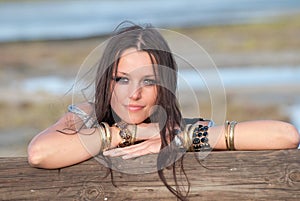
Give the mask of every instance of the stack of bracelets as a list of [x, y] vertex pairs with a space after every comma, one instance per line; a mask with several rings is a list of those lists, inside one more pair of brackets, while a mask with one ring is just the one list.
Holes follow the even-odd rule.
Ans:
[[230, 121], [232, 122], [226, 121], [225, 124], [225, 141], [227, 150], [233, 151], [234, 149], [235, 151], [234, 140], [234, 129], [237, 123], [236, 121]]
[[[122, 139], [122, 142], [119, 143], [118, 147], [125, 147], [131, 145], [135, 143], [135, 139], [137, 128], [137, 126], [135, 125], [129, 125], [125, 122], [121, 121], [121, 122], [116, 123], [113, 125], [120, 129], [119, 134]], [[98, 125], [98, 129], [101, 140], [101, 151], [104, 151], [109, 149], [111, 145], [111, 141], [112, 137], [110, 132], [110, 128], [108, 124], [106, 122], [102, 122]], [[133, 132], [127, 127], [132, 126], [133, 128]]]
[[102, 144], [101, 148], [102, 152], [103, 150], [107, 150], [109, 149], [111, 145], [111, 141], [112, 137], [110, 132], [109, 125], [105, 122], [101, 122], [98, 127], [99, 131], [100, 139], [101, 137], [101, 146]]
[[192, 125], [190, 130], [188, 133], [188, 134], [190, 137], [192, 133], [192, 151], [198, 152], [201, 151], [210, 151], [211, 149], [210, 145], [208, 142], [208, 126], [204, 126], [200, 124], [196, 125]]
[[[136, 134], [137, 130], [137, 126], [135, 125], [130, 125], [123, 121], [113, 124], [118, 128], [120, 129], [119, 134], [122, 139], [122, 141], [123, 142], [119, 143], [118, 147], [124, 147], [132, 145], [135, 143]], [[135, 127], [132, 129], [134, 130], [133, 132], [127, 127], [131, 126]]]
[[[204, 151], [208, 151], [213, 150], [208, 142], [208, 129], [214, 124], [213, 121], [209, 120], [201, 119], [195, 119], [198, 121], [191, 123], [193, 124], [186, 124], [185, 128], [183, 132], [183, 139], [180, 139], [179, 135], [178, 134], [182, 133], [178, 130], [176, 131], [175, 142], [176, 144], [179, 148], [184, 150], [197, 152]], [[207, 125], [203, 125], [200, 123], [204, 121], [209, 123]]]
[[[175, 136], [174, 141], [176, 145], [181, 149], [188, 151], [200, 152], [201, 151], [211, 151], [212, 149], [209, 143], [208, 136], [208, 129], [213, 126], [214, 122], [210, 120], [199, 119], [191, 124], [186, 124], [185, 129], [184, 127], [183, 133], [180, 129], [175, 129]], [[130, 125], [122, 121], [114, 124], [119, 130], [119, 134], [122, 140], [117, 147], [124, 147], [129, 146], [134, 144], [136, 139], [137, 127], [136, 125]], [[111, 148], [111, 139], [112, 137], [110, 131], [109, 125], [105, 122], [101, 122], [98, 127], [101, 140], [101, 147], [102, 151]], [[234, 129], [237, 123], [236, 121], [225, 121], [225, 141], [227, 150], [235, 150], [234, 143]], [[202, 125], [201, 122], [208, 122], [207, 125]], [[182, 136], [178, 135], [182, 133]]]

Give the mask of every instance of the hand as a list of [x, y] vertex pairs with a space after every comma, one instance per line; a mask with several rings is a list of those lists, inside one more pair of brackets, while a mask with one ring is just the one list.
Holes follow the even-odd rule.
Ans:
[[123, 159], [128, 159], [137, 157], [142, 156], [148, 154], [158, 153], [160, 150], [161, 145], [161, 141], [160, 136], [158, 137], [154, 137], [147, 140], [138, 144], [122, 148], [117, 148], [113, 149], [103, 152], [103, 155], [106, 156], [115, 157], [122, 156]]
[[158, 123], [143, 123], [138, 125], [137, 124], [137, 128], [136, 139], [139, 140], [147, 140], [151, 138], [155, 138], [160, 137], [160, 131]]

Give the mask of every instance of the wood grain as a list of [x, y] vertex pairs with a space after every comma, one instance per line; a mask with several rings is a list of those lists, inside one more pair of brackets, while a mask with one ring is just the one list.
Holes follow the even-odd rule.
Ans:
[[[92, 159], [73, 166], [68, 167], [58, 170], [49, 170], [33, 168], [28, 165], [26, 158], [5, 157], [0, 159], [0, 200], [120, 200], [176, 200], [173, 194], [171, 194], [160, 180], [158, 176], [157, 172], [152, 171], [157, 157], [156, 155], [149, 155], [140, 159], [130, 160], [123, 162], [120, 158], [116, 169], [119, 168], [120, 172], [114, 171], [113, 178], [117, 187], [113, 186], [111, 180], [110, 176], [105, 177], [107, 170], [98, 160]], [[212, 152], [208, 154], [194, 153], [187, 153], [184, 157], [184, 166], [191, 185], [191, 190], [189, 194], [189, 200], [300, 200], [300, 150], [281, 150], [277, 151], [256, 151]], [[167, 180], [172, 184], [172, 174], [170, 170], [165, 171]], [[130, 175], [125, 169], [139, 170], [137, 172], [133, 171]], [[145, 168], [145, 173], [140, 171]]]

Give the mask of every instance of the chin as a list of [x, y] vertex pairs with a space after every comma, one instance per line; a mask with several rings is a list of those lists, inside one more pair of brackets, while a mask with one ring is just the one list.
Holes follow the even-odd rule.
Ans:
[[129, 124], [139, 124], [143, 123], [145, 119], [147, 119], [147, 117], [145, 118], [137, 117], [135, 118], [131, 117], [133, 118], [126, 117], [128, 118], [123, 118], [121, 119]]

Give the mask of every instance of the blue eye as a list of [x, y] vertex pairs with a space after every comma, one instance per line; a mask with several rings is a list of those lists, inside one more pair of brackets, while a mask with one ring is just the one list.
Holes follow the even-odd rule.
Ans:
[[121, 84], [128, 84], [129, 80], [127, 77], [114, 77], [113, 80], [118, 83]]
[[157, 83], [157, 81], [153, 79], [145, 79], [143, 82], [143, 84], [146, 86], [150, 86], [158, 84]]

